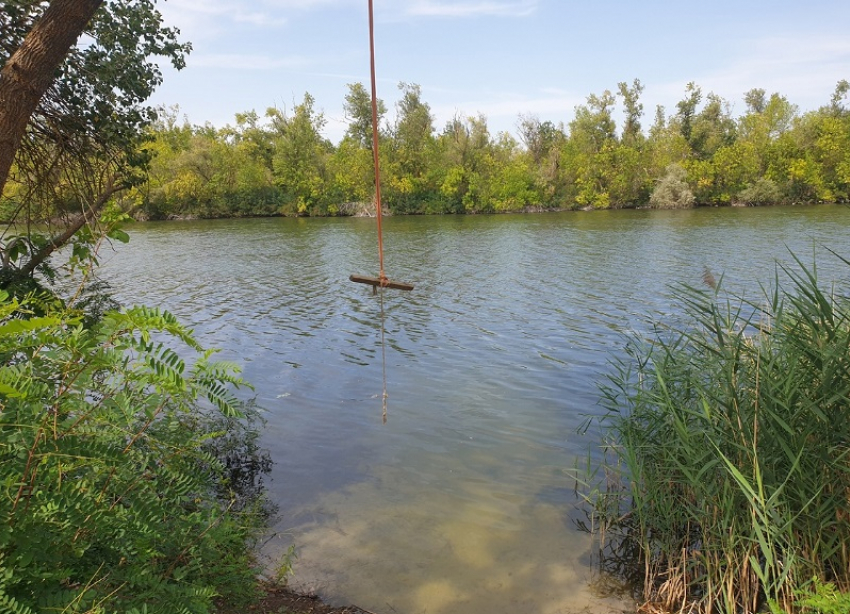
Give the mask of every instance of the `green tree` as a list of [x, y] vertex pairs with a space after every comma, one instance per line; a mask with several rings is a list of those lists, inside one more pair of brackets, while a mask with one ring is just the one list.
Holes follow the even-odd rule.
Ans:
[[373, 214], [372, 202], [374, 193], [374, 165], [372, 152], [346, 136], [327, 160], [327, 173], [328, 179], [326, 195], [328, 203], [328, 214], [333, 215], [369, 215]]
[[325, 124], [324, 115], [314, 109], [315, 100], [309, 93], [305, 93], [302, 103], [295, 105], [292, 117], [277, 109], [271, 107], [267, 112], [274, 134], [274, 148], [273, 163], [275, 180], [287, 196], [291, 209], [287, 211], [301, 215], [323, 214], [327, 204], [324, 199], [327, 160], [332, 150], [332, 145], [320, 134]]
[[0, 192], [5, 184], [16, 153], [23, 139], [27, 126], [46, 92], [55, 83], [55, 73], [102, 3], [102, 0], [55, 0], [48, 5], [19, 2], [7, 2], [4, 6], [3, 25], [4, 43], [0, 48], [2, 67], [0, 71]]
[[[328, 213], [333, 215], [342, 214], [372, 214], [371, 203], [374, 192], [374, 179], [373, 140], [371, 95], [361, 83], [348, 84], [349, 90], [345, 97], [344, 110], [349, 123], [342, 141], [329, 158], [327, 170], [328, 178], [327, 198], [328, 202]], [[380, 136], [380, 125], [386, 113], [386, 106], [381, 99], [376, 101]]]
[[277, 213], [277, 205], [280, 199], [279, 191], [274, 184], [273, 175], [273, 145], [271, 133], [260, 124], [259, 117], [255, 111], [236, 114], [236, 126], [219, 130], [219, 139], [223, 139], [229, 146], [228, 156], [233, 167], [234, 185], [229, 195], [230, 201], [228, 209], [236, 214], [253, 215], [269, 215]]
[[762, 114], [766, 108], [765, 90], [760, 88], [754, 88], [746, 92], [744, 98], [748, 113], [753, 114]]
[[745, 141], [739, 141], [731, 145], [722, 147], [715, 152], [710, 162], [713, 169], [714, 180], [709, 189], [703, 189], [700, 194], [700, 202], [716, 204], [731, 204], [736, 200], [736, 196], [763, 177], [761, 158], [753, 143]]
[[677, 103], [677, 113], [675, 117], [676, 124], [683, 137], [690, 143], [692, 138], [693, 124], [697, 114], [697, 110], [702, 100], [702, 89], [693, 82], [689, 82], [686, 87], [685, 96], [682, 100]]
[[518, 127], [520, 139], [531, 159], [533, 164], [541, 164], [559, 144], [563, 138], [563, 131], [550, 121], [541, 122], [537, 116], [531, 115], [520, 116]]
[[[178, 161], [189, 148], [192, 137], [192, 127], [187, 123], [180, 127], [172, 127], [167, 130], [155, 129], [151, 140], [144, 145], [152, 157], [145, 184], [139, 190], [139, 201], [138, 214], [148, 219], [164, 219], [171, 215], [180, 213], [182, 207], [190, 203], [186, 198], [186, 191], [181, 188], [179, 179], [180, 173]], [[180, 144], [175, 137], [186, 140]]]
[[665, 176], [670, 165], [682, 165], [688, 158], [690, 154], [689, 144], [680, 130], [675, 118], [668, 122], [663, 106], [656, 106], [655, 120], [649, 132], [642, 159], [648, 181], [656, 181]]
[[744, 147], [754, 159], [750, 163], [750, 176], [741, 178], [746, 185], [743, 192], [737, 196], [744, 202], [755, 204], [764, 204], [772, 194], [775, 202], [779, 202], [790, 195], [786, 194], [789, 174], [789, 156], [795, 147], [791, 146], [793, 142], [792, 131], [799, 116], [797, 106], [792, 104], [784, 97], [776, 93], [767, 98], [763, 89], [755, 89], [744, 94], [748, 112], [738, 120], [738, 139], [735, 146]]
[[437, 194], [438, 189], [428, 181], [429, 164], [436, 152], [433, 122], [430, 106], [422, 100], [420, 85], [400, 83], [399, 88], [403, 94], [397, 105], [397, 118], [389, 139], [384, 157], [387, 161], [384, 183], [386, 204], [398, 212], [418, 212], [423, 202]]
[[612, 205], [610, 190], [612, 174], [617, 171], [609, 165], [613, 152], [617, 147], [616, 124], [613, 118], [613, 110], [616, 100], [612, 93], [607, 90], [599, 97], [592, 93], [587, 99], [587, 104], [576, 107], [574, 120], [570, 124], [571, 158], [568, 162], [576, 189], [576, 201], [581, 207], [607, 208]]
[[833, 116], [838, 117], [846, 116], [848, 112], [844, 102], [848, 97], [848, 93], [850, 93], [850, 83], [846, 79], [842, 79], [837, 84], [830, 101], [830, 111]]
[[[345, 97], [344, 111], [349, 123], [345, 135], [364, 148], [372, 151], [372, 115], [371, 96], [361, 82], [347, 85], [349, 90]], [[379, 130], [381, 122], [387, 111], [385, 103], [380, 99], [376, 101]]]
[[689, 142], [695, 155], [702, 159], [708, 159], [720, 148], [734, 143], [736, 136], [736, 125], [731, 116], [731, 108], [728, 102], [713, 93], [709, 93], [704, 107], [692, 121], [691, 134]]
[[565, 197], [564, 183], [561, 179], [561, 151], [567, 138], [562, 125], [557, 126], [550, 121], [542, 122], [535, 115], [520, 116], [518, 127], [520, 138], [525, 148], [524, 155], [529, 157], [528, 163], [534, 177], [536, 187], [542, 200], [539, 204], [547, 207], [558, 206]]
[[499, 156], [496, 145], [491, 137], [485, 115], [463, 119], [457, 116], [448, 122], [438, 140], [438, 145], [442, 162], [442, 172], [438, 180], [440, 193], [446, 202], [445, 207], [448, 212], [477, 212], [491, 209], [493, 205], [489, 201], [496, 161]]
[[623, 104], [625, 115], [625, 120], [623, 126], [621, 140], [623, 144], [634, 147], [639, 145], [643, 137], [640, 120], [643, 114], [643, 105], [639, 100], [644, 88], [639, 79], [634, 79], [632, 86], [630, 88], [626, 82], [618, 83], [618, 90]]
[[[139, 155], [139, 140], [155, 112], [143, 104], [162, 79], [154, 58], [163, 57], [180, 69], [190, 45], [178, 43], [176, 30], [165, 28], [153, 2], [100, 2], [88, 0], [58, 0], [34, 3], [15, 1], [5, 3], [3, 19], [4, 44], [0, 48], [0, 178], [2, 195], [16, 197], [10, 221], [27, 230], [21, 235], [8, 235], [2, 244], [3, 284], [16, 284], [31, 278], [36, 269], [44, 271], [48, 257], [67, 242], [75, 242], [80, 250], [91, 248], [88, 238], [99, 236], [100, 232], [79, 232], [86, 226], [93, 228], [102, 210], [114, 195], [141, 181], [146, 158]], [[7, 188], [7, 176], [13, 158], [15, 171]], [[33, 230], [38, 223], [47, 224], [47, 232]]]

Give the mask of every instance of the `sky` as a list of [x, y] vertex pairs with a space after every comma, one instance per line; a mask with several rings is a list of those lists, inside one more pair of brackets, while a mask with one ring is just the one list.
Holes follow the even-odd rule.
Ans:
[[[743, 93], [755, 88], [783, 95], [803, 112], [827, 105], [838, 81], [850, 78], [850, 3], [846, 0], [716, 0], [709, 2], [634, 0], [374, 0], [377, 94], [386, 103], [392, 122], [402, 83], [420, 85], [422, 100], [430, 106], [438, 133], [452, 117], [485, 116], [492, 136], [504, 131], [516, 136], [521, 115], [567, 126], [589, 95], [617, 91], [618, 83], [639, 79], [643, 85], [644, 129], [653, 123], [657, 104], [672, 113], [690, 81], [730, 102], [735, 117], [744, 113]], [[179, 105], [180, 113], [192, 124], [234, 125], [236, 113], [254, 110], [261, 115], [271, 106], [290, 113], [308, 92], [325, 119], [324, 136], [338, 144], [348, 124], [343, 107], [349, 84], [360, 83], [369, 88], [368, 0], [158, 0], [166, 25], [177, 27], [193, 47], [187, 67], [179, 72], [162, 65], [164, 81], [150, 101], [153, 105]]]

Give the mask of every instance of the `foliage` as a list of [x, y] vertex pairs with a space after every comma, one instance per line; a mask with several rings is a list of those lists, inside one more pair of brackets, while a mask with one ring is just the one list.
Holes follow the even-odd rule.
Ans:
[[[155, 9], [155, 1], [132, 2], [124, 1], [104, 2], [87, 28], [85, 39], [76, 45], [66, 57], [50, 90], [31, 119], [32, 136], [55, 141], [73, 139], [78, 142], [83, 135], [99, 143], [125, 143], [140, 131], [152, 117], [153, 110], [143, 105], [162, 80], [161, 72], [152, 57], [159, 56], [169, 60], [176, 68], [182, 68], [191, 46], [178, 41], [179, 30], [163, 26], [161, 13]], [[42, 14], [48, 3], [12, 0], [4, 4], [4, 13], [0, 18], [3, 25], [4, 41], [0, 48], [0, 66], [4, 63], [19, 46]]]
[[[395, 121], [385, 122], [386, 106], [378, 100], [383, 204], [389, 213], [486, 213], [549, 209], [653, 207], [846, 201], [850, 198], [850, 113], [843, 104], [848, 92], [839, 85], [828, 106], [803, 115], [783, 96], [755, 89], [745, 93], [746, 111], [740, 118], [731, 117], [731, 103], [690, 83], [671, 117], [659, 106], [652, 126], [643, 133], [642, 83], [637, 80], [619, 83], [617, 93], [590, 94], [567, 125], [520, 114], [517, 125], [518, 140], [507, 133], [491, 134], [484, 115], [451, 118], [440, 132], [434, 132], [432, 113], [418, 85], [402, 83]], [[219, 129], [176, 122], [176, 111], [161, 113], [166, 120], [155, 123], [147, 151], [153, 158], [148, 186], [135, 194], [148, 216], [351, 215], [373, 210], [374, 177], [371, 144], [371, 100], [362, 84], [350, 84], [344, 105], [349, 125], [343, 140], [335, 146], [323, 137], [324, 118], [308, 93], [291, 115], [272, 109], [263, 122], [254, 111], [236, 114], [236, 125]], [[614, 114], [619, 101], [625, 114], [619, 130]]]
[[[164, 26], [153, 0], [104, 2], [75, 46], [71, 48], [56, 73], [53, 82], [30, 117], [25, 136], [15, 154], [15, 162], [7, 184], [0, 187], [5, 198], [4, 217], [16, 236], [0, 245], [4, 284], [30, 279], [54, 251], [69, 242], [85, 243], [77, 237], [97, 226], [100, 217], [117, 194], [144, 182], [148, 156], [142, 145], [145, 127], [156, 117], [153, 109], [143, 104], [163, 79], [154, 58], [162, 57], [180, 69], [191, 46], [178, 42], [178, 30]], [[42, 16], [48, 2], [6, 2], [0, 20], [4, 36], [0, 51], [0, 65], [4, 65]]]
[[844, 614], [850, 610], [850, 593], [840, 593], [832, 583], [824, 583], [815, 577], [812, 583], [812, 587], [805, 590], [798, 601], [798, 605], [802, 607], [804, 612], [814, 614]]
[[686, 180], [687, 172], [679, 165], [675, 164], [671, 164], [667, 169], [665, 176], [661, 179], [653, 191], [650, 199], [650, 203], [653, 207], [660, 208], [682, 208], [692, 206], [695, 202], [695, 198]]
[[782, 192], [775, 182], [767, 178], [760, 178], [753, 184], [749, 184], [745, 189], [738, 193], [736, 200], [737, 202], [748, 205], [765, 205], [776, 204], [782, 201]]
[[[0, 528], [0, 600], [4, 610], [25, 613], [67, 612], [208, 613], [217, 594], [247, 597], [254, 584], [254, 565], [249, 551], [263, 520], [249, 500], [259, 501], [255, 493], [240, 501], [225, 488], [231, 452], [240, 448], [229, 435], [221, 440], [218, 429], [237, 420], [241, 414], [231, 388], [244, 385], [232, 364], [212, 361], [212, 353], [201, 349], [188, 331], [168, 313], [142, 307], [109, 312], [94, 327], [84, 327], [73, 313], [14, 299], [3, 293], [0, 302], [0, 459]], [[194, 352], [190, 367], [174, 348], [180, 344]], [[256, 456], [253, 442], [247, 439], [248, 451]]]
[[608, 474], [615, 477], [593, 497], [600, 522], [607, 527], [607, 537], [616, 549], [637, 548], [644, 577], [643, 598], [662, 603], [670, 611], [756, 613], [806, 611], [800, 597], [809, 595], [811, 577], [821, 578], [840, 592], [850, 591], [850, 478], [847, 400], [850, 396], [850, 300], [820, 288], [816, 275], [797, 261], [800, 271], [783, 267], [785, 290], [779, 280], [760, 302], [719, 298], [717, 293], [684, 286], [677, 295], [687, 316], [687, 325], [667, 328], [660, 326], [650, 340], [634, 339], [603, 390], [607, 412], [601, 421], [607, 428]]

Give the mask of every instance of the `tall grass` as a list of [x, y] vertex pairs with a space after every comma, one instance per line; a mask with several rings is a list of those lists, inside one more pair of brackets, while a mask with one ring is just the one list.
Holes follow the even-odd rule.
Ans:
[[606, 472], [619, 478], [598, 492], [594, 501], [608, 540], [638, 550], [644, 578], [643, 597], [654, 608], [671, 612], [735, 613], [815, 611], [800, 598], [822, 581], [840, 592], [850, 591], [850, 302], [821, 289], [815, 272], [797, 261], [800, 269], [782, 268], [760, 302], [721, 298], [718, 289], [680, 288], [675, 295], [685, 309], [687, 324], [673, 328], [658, 327], [650, 340], [631, 339], [627, 354], [603, 386], [608, 458]]

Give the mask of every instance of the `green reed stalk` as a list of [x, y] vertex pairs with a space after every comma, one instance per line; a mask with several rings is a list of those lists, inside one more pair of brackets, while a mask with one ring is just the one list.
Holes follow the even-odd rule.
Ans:
[[[606, 506], [595, 506], [609, 537], [636, 543], [645, 568], [644, 597], [669, 611], [740, 613], [816, 611], [800, 603], [817, 578], [841, 592], [850, 591], [850, 365], [850, 300], [823, 293], [814, 272], [797, 261], [802, 272], [786, 269], [760, 304], [743, 300], [718, 300], [718, 292], [682, 286], [676, 294], [689, 319], [686, 327], [658, 328], [650, 340], [631, 339], [626, 358], [621, 360], [603, 388], [610, 468], [621, 467], [622, 490], [597, 494], [606, 498]], [[612, 493], [619, 498], [619, 505], [611, 506]]]

